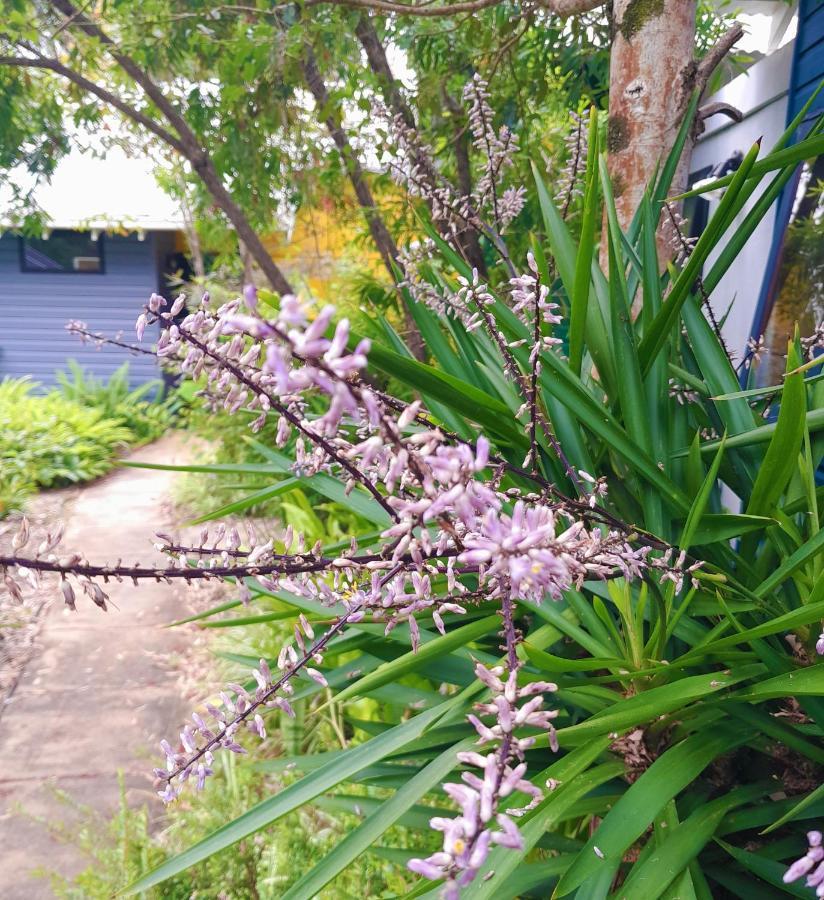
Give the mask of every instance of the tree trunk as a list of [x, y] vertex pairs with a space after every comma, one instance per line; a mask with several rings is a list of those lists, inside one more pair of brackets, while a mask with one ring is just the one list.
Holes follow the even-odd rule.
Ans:
[[[443, 92], [445, 104], [451, 115], [454, 129], [453, 141], [458, 187], [462, 196], [468, 197], [472, 196], [473, 186], [470, 153], [470, 135], [465, 120], [465, 112], [444, 87]], [[480, 243], [478, 232], [472, 228], [467, 228], [455, 234], [460, 251], [469, 264], [483, 276], [486, 276], [486, 265]]]
[[[406, 126], [411, 129], [417, 129], [415, 117], [405, 99], [399, 83], [394, 77], [383, 45], [375, 29], [369, 13], [364, 12], [357, 21], [356, 34], [363, 48], [370, 68], [377, 79], [386, 106], [393, 115], [400, 116]], [[466, 129], [459, 124], [456, 128], [455, 153], [460, 192], [465, 196], [470, 196], [472, 188], [468, 135]], [[477, 233], [471, 229], [466, 229], [455, 234], [457, 248], [472, 267], [485, 275], [485, 265]], [[458, 117], [464, 113], [444, 88], [444, 99], [450, 112]], [[451, 232], [442, 228], [441, 233], [448, 237]]]
[[393, 265], [398, 255], [397, 247], [380, 215], [358, 159], [342, 126], [342, 116], [330, 101], [329, 95], [318, 68], [313, 51], [309, 46], [305, 46], [302, 64], [305, 80], [315, 101], [318, 111], [322, 113], [324, 123], [341, 157], [360, 206], [364, 213], [372, 238], [391, 277], [395, 280]]
[[607, 133], [608, 167], [614, 190], [619, 224], [627, 229], [657, 166], [666, 158], [672, 147], [696, 82], [697, 65], [694, 60], [696, 0], [613, 0], [614, 37], [611, 54], [608, 128]]
[[269, 254], [257, 233], [252, 227], [242, 210], [229, 194], [209, 157], [204, 154], [192, 160], [193, 167], [207, 188], [219, 207], [225, 214], [234, 227], [238, 237], [258, 265], [272, 287], [281, 295], [294, 293], [289, 282]]

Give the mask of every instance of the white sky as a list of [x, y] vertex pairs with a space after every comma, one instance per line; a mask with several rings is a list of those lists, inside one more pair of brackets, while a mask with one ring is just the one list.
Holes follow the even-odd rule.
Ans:
[[[154, 176], [154, 163], [145, 156], [129, 157], [120, 147], [114, 146], [107, 151], [105, 160], [74, 148], [60, 163], [51, 181], [41, 183], [35, 194], [35, 199], [53, 227], [91, 227], [118, 226], [147, 229], [178, 229], [182, 227], [182, 218], [178, 205], [159, 186]], [[0, 211], [8, 207], [10, 196], [9, 187], [0, 183]], [[16, 173], [23, 186], [31, 182], [27, 173]]]

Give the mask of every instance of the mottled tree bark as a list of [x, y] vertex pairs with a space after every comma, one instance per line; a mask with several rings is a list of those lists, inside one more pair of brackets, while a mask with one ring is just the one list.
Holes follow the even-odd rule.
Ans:
[[608, 129], [607, 133], [608, 167], [613, 184], [619, 223], [626, 229], [640, 203], [645, 189], [656, 168], [671, 150], [696, 83], [697, 65], [694, 59], [696, 1], [692, 0], [613, 0], [614, 38], [611, 55]]

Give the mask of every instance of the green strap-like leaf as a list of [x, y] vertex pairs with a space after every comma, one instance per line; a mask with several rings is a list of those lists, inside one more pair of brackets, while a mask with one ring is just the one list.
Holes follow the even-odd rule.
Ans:
[[338, 756], [316, 771], [255, 806], [239, 817], [223, 826], [188, 849], [168, 860], [127, 888], [124, 894], [131, 895], [145, 891], [228, 847], [309, 802], [315, 797], [348, 779], [366, 767], [401, 749], [422, 734], [457, 703], [463, 695], [457, 695], [434, 709], [429, 710]]
[[668, 834], [667, 838], [646, 857], [642, 864], [633, 867], [626, 881], [614, 896], [614, 900], [658, 900], [669, 885], [712, 838], [726, 813], [734, 808], [766, 794], [771, 789], [770, 785], [761, 784], [740, 789], [701, 807]]
[[799, 548], [762, 582], [753, 592], [756, 596], [763, 598], [769, 595], [808, 561], [817, 557], [824, 549], [824, 527]]
[[[763, 672], [763, 666], [753, 665], [730, 670], [728, 674], [718, 672], [688, 677], [667, 685], [650, 689], [616, 704], [578, 724], [558, 730], [558, 738], [562, 746], [576, 744], [583, 738], [621, 730], [652, 720], [660, 715], [680, 709], [694, 700], [705, 697]], [[558, 696], [565, 696], [562, 689]]]
[[718, 756], [749, 740], [754, 732], [745, 728], [733, 729], [721, 725], [709, 731], [697, 733], [663, 753], [625, 793], [603, 820], [556, 887], [555, 896], [562, 897], [569, 894], [605, 865], [621, 861], [625, 852], [642, 834], [667, 803], [689, 784]]
[[734, 695], [734, 699], [752, 702], [759, 702], [767, 700], [795, 696], [819, 696], [824, 695], [824, 663], [819, 665], [804, 667], [766, 679]]
[[474, 739], [470, 738], [442, 753], [407, 781], [407, 783], [348, 835], [312, 869], [307, 873], [284, 895], [283, 900], [309, 900], [373, 843], [402, 816], [405, 811], [447, 777], [457, 764], [456, 752], [472, 746]]
[[581, 227], [581, 236], [576, 257], [573, 289], [570, 298], [569, 351], [569, 364], [575, 374], [580, 375], [584, 346], [584, 335], [587, 318], [587, 307], [591, 286], [591, 268], [593, 256], [599, 197], [597, 171], [598, 147], [597, 110], [593, 107], [590, 113], [589, 137], [585, 183], [584, 209]]
[[725, 446], [726, 433], [721, 441], [718, 451], [691, 507], [685, 523], [679, 543], [682, 550], [689, 550], [693, 543], [697, 529], [702, 520], [710, 498], [715, 486]]
[[769, 513], [783, 492], [790, 478], [796, 469], [798, 456], [805, 430], [806, 393], [802, 374], [794, 371], [801, 363], [794, 342], [790, 341], [788, 349], [787, 364], [787, 375], [776, 427], [757, 477], [746, 511], [749, 515], [765, 515]]
[[729, 225], [728, 216], [745, 182], [758, 154], [757, 143], [748, 152], [730, 184], [715, 213], [697, 243], [686, 264], [674, 282], [670, 294], [641, 342], [639, 353], [644, 374], [648, 371], [651, 364], [664, 345], [671, 330], [677, 326], [679, 313], [704, 263], [712, 250], [716, 247], [721, 236]]
[[340, 702], [354, 696], [364, 696], [379, 686], [395, 681], [403, 675], [419, 670], [438, 657], [444, 656], [499, 628], [501, 619], [497, 616], [489, 616], [458, 628], [423, 644], [417, 652], [410, 651], [383, 665], [373, 672], [352, 683], [336, 694], [334, 702]]

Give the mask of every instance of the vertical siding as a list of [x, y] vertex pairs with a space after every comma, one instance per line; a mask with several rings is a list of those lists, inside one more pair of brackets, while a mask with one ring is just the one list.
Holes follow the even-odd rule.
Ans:
[[[798, 31], [796, 40], [795, 55], [789, 114], [790, 121], [808, 100], [824, 76], [824, 4], [819, 0], [801, 0], [798, 13]], [[824, 111], [824, 97], [821, 93], [816, 100], [808, 116], [808, 120]]]
[[66, 359], [73, 358], [100, 377], [107, 377], [128, 358], [133, 386], [159, 376], [153, 358], [109, 347], [97, 350], [65, 332], [64, 326], [71, 318], [87, 322], [91, 330], [113, 336], [120, 331], [131, 341], [136, 316], [151, 292], [158, 289], [157, 253], [164, 236], [149, 234], [140, 242], [134, 234], [124, 237], [104, 235], [104, 274], [28, 273], [20, 270], [18, 237], [6, 232], [0, 240], [0, 378], [27, 375], [47, 386], [55, 383], [55, 371], [65, 369]]

